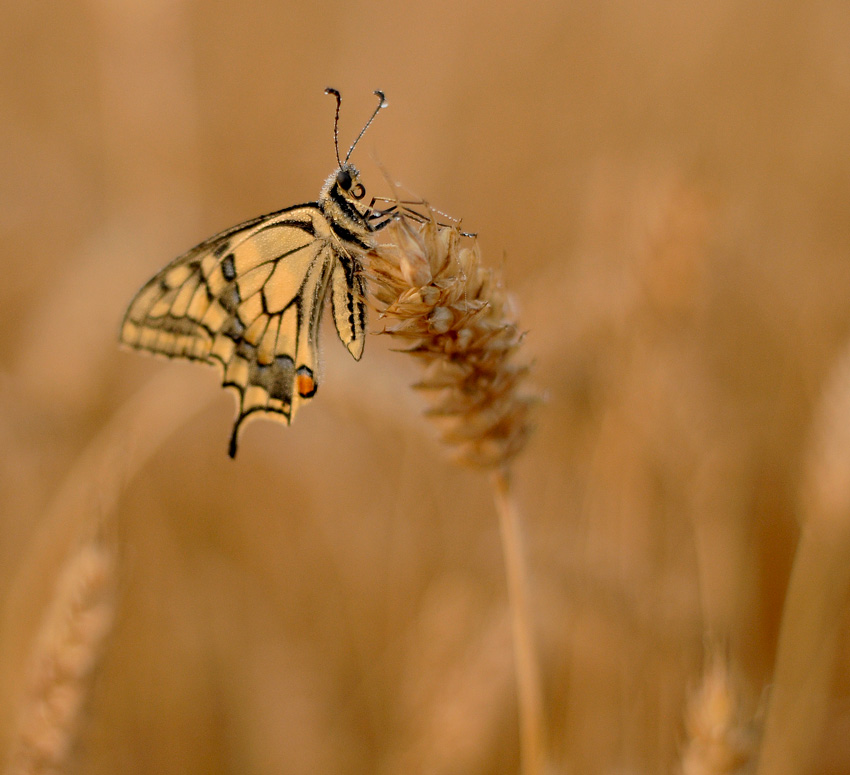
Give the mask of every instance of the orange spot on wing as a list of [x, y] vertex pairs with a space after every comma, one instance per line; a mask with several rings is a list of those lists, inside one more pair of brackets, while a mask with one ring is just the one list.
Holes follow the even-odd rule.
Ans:
[[305, 397], [310, 397], [316, 392], [316, 384], [314, 380], [310, 375], [301, 373], [297, 375], [296, 380], [297, 389], [300, 396]]

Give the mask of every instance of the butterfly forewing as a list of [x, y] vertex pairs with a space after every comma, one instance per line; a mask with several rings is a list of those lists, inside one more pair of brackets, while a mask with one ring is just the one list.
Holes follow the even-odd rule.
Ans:
[[127, 310], [122, 329], [121, 342], [136, 348], [171, 357], [184, 357], [218, 365], [223, 369], [223, 385], [235, 388], [240, 400], [229, 452], [235, 454], [237, 435], [245, 418], [263, 415], [288, 423], [301, 405], [317, 392], [317, 334], [328, 287], [332, 285], [334, 317], [341, 339], [356, 358], [362, 355], [364, 336], [361, 281], [353, 260], [340, 245], [330, 239], [331, 229], [320, 208], [308, 204], [258, 218], [217, 235], [172, 262], [141, 289]]

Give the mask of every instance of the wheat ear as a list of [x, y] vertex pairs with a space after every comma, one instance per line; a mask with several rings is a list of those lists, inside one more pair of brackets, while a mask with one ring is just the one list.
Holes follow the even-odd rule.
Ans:
[[68, 560], [60, 572], [53, 598], [40, 627], [29, 661], [27, 686], [4, 775], [44, 775], [64, 772], [67, 767], [96, 665], [114, 617], [114, 554], [100, 538], [94, 538], [83, 543]]
[[511, 613], [518, 694], [522, 771], [525, 775], [541, 775], [545, 765], [545, 726], [539, 672], [532, 629], [527, 574], [521, 540], [520, 517], [511, 488], [509, 465], [525, 445], [531, 431], [530, 411], [538, 398], [522, 388], [529, 366], [516, 359], [523, 336], [513, 316], [513, 305], [496, 271], [483, 267], [476, 238], [462, 234], [456, 225], [440, 225], [426, 202], [420, 204], [426, 216], [418, 217], [397, 200], [397, 217], [387, 226], [382, 242], [367, 255], [366, 273], [374, 304], [384, 324], [383, 332], [404, 343], [404, 351], [419, 359], [424, 369], [423, 378], [413, 386], [429, 396], [428, 417], [438, 426], [442, 439], [458, 462], [491, 472], [496, 508], [499, 516]]
[[[173, 370], [165, 370], [130, 398], [87, 446], [52, 499], [30, 551], [33, 560], [24, 564], [15, 584], [19, 590], [31, 589], [47, 564], [60, 562], [54, 547], [72, 540], [71, 531], [89, 536], [81, 540], [61, 566], [55, 589], [28, 659], [28, 682], [17, 711], [17, 727], [13, 732], [4, 775], [30, 775], [62, 772], [70, 766], [69, 758], [82, 721], [83, 708], [114, 616], [116, 561], [111, 541], [101, 535], [108, 532], [125, 485], [140, 471], [166, 437], [209, 403], [209, 398], [199, 399], [193, 386]], [[99, 511], [101, 525], [91, 525], [93, 509]], [[168, 395], [170, 400], [163, 404], [162, 395]]]
[[686, 716], [687, 741], [681, 760], [681, 775], [735, 775], [748, 771], [754, 757], [756, 736], [752, 725], [745, 720], [741, 705], [740, 693], [732, 676], [728, 660], [717, 648], [709, 649], [707, 662], [701, 684], [690, 696]]

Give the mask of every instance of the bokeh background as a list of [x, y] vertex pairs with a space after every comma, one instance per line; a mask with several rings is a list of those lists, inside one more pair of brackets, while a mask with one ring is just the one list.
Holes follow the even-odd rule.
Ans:
[[[452, 466], [421, 413], [414, 366], [374, 335], [356, 365], [325, 326], [323, 387], [291, 428], [260, 422], [249, 425], [235, 463], [225, 456], [234, 403], [211, 369], [118, 350], [120, 316], [137, 288], [166, 262], [203, 238], [250, 216], [313, 199], [333, 166], [331, 85], [342, 91], [341, 144], [346, 148], [374, 106], [373, 88], [385, 90], [389, 103], [354, 154], [370, 194], [389, 194], [380, 168], [478, 234], [485, 255], [515, 294], [541, 404], [536, 435], [514, 469], [523, 517], [554, 773], [673, 773], [687, 737], [685, 706], [716, 643], [735, 672], [743, 717], [757, 716], [771, 678], [784, 596], [798, 533], [799, 492], [814, 407], [850, 326], [850, 6], [840, 0], [776, 3], [717, 0], [697, 4], [666, 1], [320, 3], [165, 0], [70, 0], [51, 4], [12, 1], [0, 9], [0, 309], [0, 603], [0, 739], [8, 745], [32, 639], [63, 557], [89, 532], [98, 530], [118, 547], [116, 620], [85, 705], [69, 771], [92, 773], [509, 773], [518, 765], [517, 716], [509, 621], [498, 526], [486, 477]], [[837, 669], [814, 772], [850, 770], [850, 661]]]

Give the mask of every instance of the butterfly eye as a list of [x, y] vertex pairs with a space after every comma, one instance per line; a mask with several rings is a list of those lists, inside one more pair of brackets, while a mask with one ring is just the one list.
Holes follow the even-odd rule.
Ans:
[[340, 170], [337, 175], [337, 182], [340, 187], [346, 191], [350, 189], [352, 184], [352, 179], [350, 173], [346, 170]]
[[365, 189], [363, 185], [358, 183], [351, 191], [352, 197], [358, 200], [360, 200], [364, 197], [365, 193]]

